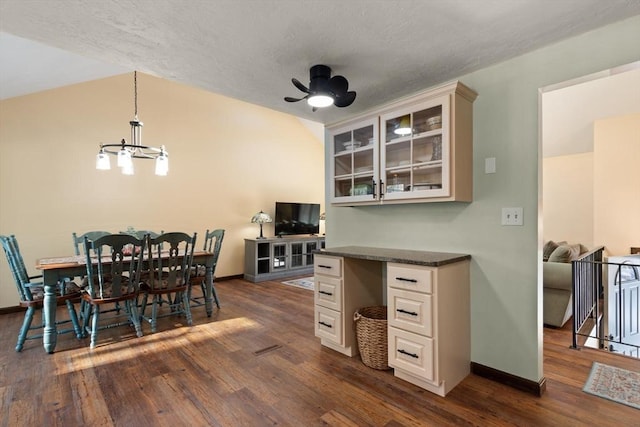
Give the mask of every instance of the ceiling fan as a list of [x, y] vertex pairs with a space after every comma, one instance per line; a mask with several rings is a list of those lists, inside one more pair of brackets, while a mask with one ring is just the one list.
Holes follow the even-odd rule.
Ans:
[[331, 68], [325, 65], [314, 65], [310, 70], [310, 79], [309, 88], [305, 87], [298, 79], [292, 77], [292, 82], [298, 89], [307, 94], [302, 98], [285, 97], [284, 100], [288, 102], [297, 102], [306, 99], [308, 104], [312, 107], [312, 111], [316, 111], [316, 109], [334, 105], [338, 107], [346, 107], [352, 104], [356, 97], [356, 91], [348, 91], [348, 82], [345, 77], [338, 75], [331, 77]]

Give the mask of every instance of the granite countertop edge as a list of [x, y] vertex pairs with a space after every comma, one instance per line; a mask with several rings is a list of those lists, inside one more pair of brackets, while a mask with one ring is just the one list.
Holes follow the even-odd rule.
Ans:
[[434, 267], [438, 267], [471, 259], [471, 255], [454, 253], [425, 251], [385, 248], [381, 248], [354, 246], [346, 246], [342, 247], [327, 248], [313, 251], [313, 254], [345, 257], [384, 262], [393, 262]]

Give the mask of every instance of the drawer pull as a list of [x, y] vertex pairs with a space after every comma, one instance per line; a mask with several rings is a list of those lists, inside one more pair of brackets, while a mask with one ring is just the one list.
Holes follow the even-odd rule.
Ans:
[[318, 267], [322, 268], [331, 269], [332, 267], [333, 266], [318, 264]]
[[398, 352], [402, 354], [404, 354], [417, 359], [420, 357], [416, 354], [408, 352], [402, 349], [399, 349]]
[[402, 309], [396, 309], [396, 311], [402, 313], [407, 314], [413, 316], [418, 316], [418, 313], [416, 312], [409, 311]]
[[416, 283], [419, 282], [415, 279], [412, 279], [400, 277], [396, 277], [396, 280], [401, 281], [403, 281], [412, 283]]
[[321, 322], [317, 322], [321, 325], [322, 325], [326, 327], [332, 328], [332, 325], [324, 322], [323, 321], [319, 321]]
[[332, 296], [333, 294], [334, 293], [324, 291], [322, 290], [317, 291], [321, 294], [328, 295], [328, 296]]

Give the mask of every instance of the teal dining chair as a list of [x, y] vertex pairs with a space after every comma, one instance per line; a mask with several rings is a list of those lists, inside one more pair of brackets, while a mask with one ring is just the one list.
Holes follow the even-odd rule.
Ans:
[[[157, 329], [157, 318], [183, 314], [186, 318], [187, 324], [191, 326], [192, 322], [188, 293], [189, 282], [197, 233], [192, 236], [181, 232], [171, 232], [162, 234], [155, 238], [147, 237], [148, 256], [147, 260], [150, 268], [141, 283], [140, 291], [142, 300], [140, 304], [141, 318], [151, 324], [151, 330], [154, 334]], [[149, 298], [151, 298], [151, 313], [147, 315], [146, 310]], [[166, 306], [166, 310], [163, 314], [159, 312], [161, 306]]]
[[89, 231], [85, 233], [78, 236], [75, 232], [72, 233], [73, 243], [74, 245], [75, 255], [81, 255], [81, 249], [84, 250], [84, 240], [86, 236], [90, 241], [96, 240], [101, 237], [111, 234], [110, 232], [106, 231]]
[[[90, 347], [95, 349], [99, 330], [126, 325], [133, 325], [139, 338], [143, 335], [138, 311], [137, 300], [147, 238], [140, 239], [127, 234], [111, 234], [92, 241], [85, 237], [85, 251], [87, 270], [86, 285], [83, 289], [83, 329], [91, 335]], [[115, 309], [103, 309], [103, 306], [115, 305]], [[120, 309], [121, 302], [124, 306], [124, 311]], [[101, 319], [102, 311], [106, 316]], [[91, 253], [97, 255], [92, 259]]]
[[129, 234], [136, 237], [140, 239], [142, 239], [147, 235], [148, 235], [152, 238], [156, 238], [165, 232], [163, 230], [159, 233], [149, 230], [136, 230], [130, 227], [127, 231], [120, 231], [121, 234]]
[[[208, 252], [212, 252], [214, 255], [211, 260], [212, 276], [212, 296], [217, 307], [220, 308], [220, 302], [215, 287], [215, 272], [224, 237], [225, 231], [224, 229], [216, 229], [210, 232], [207, 228], [203, 249]], [[196, 306], [204, 305], [204, 301], [206, 293], [206, 265], [196, 265], [193, 272], [191, 280], [191, 285], [189, 290], [191, 305]], [[201, 293], [199, 296], [193, 296], [192, 291], [193, 286], [199, 286]]]
[[[42, 311], [44, 296], [44, 286], [42, 282], [33, 280], [43, 277], [41, 275], [29, 276], [15, 236], [0, 236], [0, 241], [2, 245], [13, 277], [17, 288], [20, 300], [18, 304], [26, 309], [24, 319], [18, 335], [15, 351], [20, 352], [23, 348], [26, 339], [42, 338], [43, 333], [29, 333], [44, 328], [44, 319], [37, 325], [32, 325], [34, 316], [38, 312], [42, 320]], [[74, 332], [79, 340], [83, 335], [75, 308], [74, 303], [79, 301], [81, 296], [80, 289], [73, 281], [65, 280], [60, 282], [56, 290], [56, 297], [57, 303], [65, 302], [70, 318], [56, 321], [56, 325], [64, 326], [71, 323], [74, 328], [57, 328], [57, 334]]]

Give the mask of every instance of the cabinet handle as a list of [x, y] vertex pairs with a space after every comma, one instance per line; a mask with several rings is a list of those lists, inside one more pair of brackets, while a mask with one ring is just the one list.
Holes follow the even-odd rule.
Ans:
[[328, 324], [322, 321], [318, 322], [319, 324], [324, 326], [327, 327], [332, 328], [332, 325], [330, 324]]
[[376, 187], [376, 182], [375, 180], [376, 179], [372, 180], [372, 195], [373, 199], [375, 199], [377, 198]]
[[396, 309], [396, 311], [402, 313], [414, 316], [418, 316], [418, 314], [417, 312], [413, 312], [402, 309]]
[[323, 294], [331, 296], [334, 294], [332, 293], [321, 290], [317, 291], [321, 294]]
[[318, 264], [318, 267], [322, 268], [331, 269], [332, 267], [328, 265], [326, 265]]
[[417, 281], [416, 279], [412, 279], [400, 277], [396, 277], [396, 280], [401, 281], [409, 282], [413, 283], [417, 283]]
[[384, 183], [381, 179], [380, 181], [380, 190], [379, 195], [380, 199], [383, 199], [384, 193]]
[[407, 355], [414, 358], [418, 359], [420, 357], [417, 354], [408, 352], [402, 349], [399, 349], [398, 351], [399, 353]]

